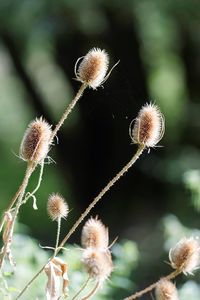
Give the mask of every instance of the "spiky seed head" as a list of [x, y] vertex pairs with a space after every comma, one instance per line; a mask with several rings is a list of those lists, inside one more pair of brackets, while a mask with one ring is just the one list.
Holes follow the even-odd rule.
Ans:
[[163, 137], [165, 126], [164, 118], [158, 107], [155, 105], [150, 103], [143, 106], [140, 111], [135, 121], [134, 126], [130, 133], [132, 139], [134, 143], [148, 147], [154, 147], [161, 139]]
[[175, 246], [174, 248], [170, 249], [169, 254], [169, 258], [172, 268], [176, 269], [182, 272], [187, 275], [187, 273], [192, 274], [193, 271], [199, 266], [200, 260], [200, 249], [198, 240], [192, 237], [190, 238], [184, 238], [179, 241]]
[[108, 69], [109, 59], [108, 55], [105, 50], [102, 50], [98, 48], [93, 48], [84, 56], [78, 68], [76, 75], [78, 80], [83, 83], [87, 84], [90, 87], [94, 89], [101, 85], [101, 84], [104, 80]]
[[49, 144], [50, 138], [52, 131], [50, 126], [46, 121], [41, 118], [40, 118], [31, 122], [28, 127], [25, 133], [21, 143], [20, 150], [20, 156], [23, 160], [32, 162], [39, 163], [45, 158], [49, 150]]
[[109, 241], [108, 238], [108, 228], [105, 227], [101, 221], [96, 218], [98, 217], [94, 218], [90, 218], [85, 224], [82, 231], [81, 242], [82, 242], [82, 246], [85, 248], [91, 247], [98, 248], [106, 249], [108, 246]]
[[155, 293], [156, 297], [156, 300], [178, 300], [178, 293], [175, 285], [170, 281], [164, 278], [158, 282], [158, 283], [156, 287]]
[[85, 249], [83, 252], [83, 258], [82, 260], [85, 267], [90, 277], [97, 280], [102, 283], [109, 277], [112, 271], [113, 267], [112, 259], [111, 254], [109, 250], [104, 251], [93, 248], [92, 247]]
[[69, 210], [68, 205], [65, 200], [62, 196], [56, 193], [49, 196], [47, 204], [47, 210], [50, 217], [53, 221], [56, 220], [58, 220], [60, 218], [66, 218], [68, 214]]

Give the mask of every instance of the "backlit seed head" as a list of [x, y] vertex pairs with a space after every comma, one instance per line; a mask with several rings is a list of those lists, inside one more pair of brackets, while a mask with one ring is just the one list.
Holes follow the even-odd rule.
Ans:
[[200, 261], [200, 249], [198, 240], [192, 237], [190, 238], [184, 238], [179, 241], [174, 248], [170, 249], [169, 256], [169, 258], [172, 268], [179, 270], [185, 274], [190, 273], [188, 274], [192, 274], [193, 271], [198, 268]]
[[164, 278], [158, 282], [158, 283], [156, 287], [155, 293], [156, 297], [156, 300], [178, 300], [178, 293], [176, 288], [174, 284], [170, 281]]
[[32, 162], [39, 163], [45, 158], [49, 150], [49, 142], [52, 131], [50, 126], [46, 121], [41, 118], [35, 120], [30, 123], [24, 135], [20, 148], [20, 156], [23, 160]]
[[83, 251], [83, 259], [82, 259], [87, 272], [92, 278], [97, 280], [101, 282], [102, 283], [109, 277], [113, 269], [113, 266], [111, 254], [109, 250], [104, 251], [96, 249], [97, 248], [88, 248]]
[[108, 228], [105, 227], [101, 221], [96, 218], [90, 218], [85, 224], [82, 231], [81, 242], [82, 242], [82, 246], [85, 248], [91, 247], [98, 248], [106, 249], [108, 246], [109, 241], [108, 238]]
[[53, 221], [56, 220], [58, 220], [60, 218], [66, 218], [68, 214], [69, 210], [68, 205], [63, 197], [58, 194], [53, 194], [49, 196], [47, 204], [47, 210], [50, 217]]
[[109, 59], [108, 55], [105, 51], [98, 48], [93, 48], [84, 56], [76, 72], [76, 65], [75, 68], [75, 72], [77, 79], [81, 82], [86, 84], [90, 87], [94, 89], [95, 89], [103, 83], [106, 77], [106, 74], [108, 69]]
[[135, 121], [133, 129], [130, 126], [130, 136], [134, 143], [148, 147], [153, 147], [160, 141], [163, 136], [165, 128], [164, 122], [164, 118], [162, 114], [157, 106], [153, 104], [147, 104], [142, 107], [142, 108], [139, 113], [138, 116]]

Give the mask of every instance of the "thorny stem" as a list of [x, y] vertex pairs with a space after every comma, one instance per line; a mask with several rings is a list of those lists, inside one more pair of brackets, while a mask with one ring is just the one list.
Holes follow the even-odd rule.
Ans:
[[[144, 145], [140, 145], [137, 151], [130, 161], [125, 165], [119, 173], [108, 182], [108, 183], [102, 190], [94, 199], [84, 212], [83, 212], [78, 220], [77, 220], [68, 233], [62, 241], [59, 247], [63, 247], [66, 242], [71, 236], [80, 224], [82, 222], [92, 209], [106, 193], [108, 191], [109, 191], [112, 186], [127, 172], [136, 161], [142, 153], [145, 147]], [[58, 253], [57, 251], [56, 255]]]
[[[6, 211], [7, 212], [9, 212], [15, 203], [19, 196], [23, 187], [23, 185], [25, 178], [26, 175], [25, 174], [22, 182], [22, 183], [19, 187], [17, 191], [13, 197]], [[5, 222], [5, 212], [4, 215], [1, 220], [0, 225], [0, 233], [2, 230], [3, 226]]]
[[53, 140], [60, 128], [61, 127], [68, 116], [69, 115], [76, 104], [78, 100], [79, 100], [87, 86], [87, 84], [83, 83], [80, 87], [77, 93], [73, 99], [70, 103], [65, 111], [62, 116], [60, 120], [52, 132], [50, 139], [50, 144], [51, 144]]
[[[8, 236], [12, 237], [15, 219], [16, 219], [19, 209], [22, 203], [25, 192], [29, 179], [31, 175], [35, 169], [36, 165], [35, 165], [33, 169], [27, 170], [29, 169], [28, 167], [23, 180], [23, 181], [13, 198], [10, 203], [8, 207], [7, 212], [12, 208], [18, 198], [18, 203], [15, 209], [15, 212], [13, 218], [13, 223], [11, 227], [11, 229]], [[87, 86], [88, 85], [83, 83], [79, 89], [77, 93], [68, 106], [52, 133], [49, 142], [50, 146], [52, 142], [58, 131], [63, 124], [66, 119], [71, 112], [75, 105], [82, 95]], [[27, 201], [29, 197], [34, 196], [34, 194], [38, 189], [40, 185], [42, 180], [43, 169], [43, 165], [42, 163], [38, 184], [34, 191], [28, 195], [28, 198], [25, 197], [25, 201]], [[3, 261], [6, 254], [8, 243], [6, 242], [0, 258], [0, 268], [2, 267]], [[4, 215], [0, 223], [0, 233], [5, 223], [5, 218]], [[27, 178], [28, 174], [30, 176]], [[29, 173], [30, 170], [30, 175]]]
[[[156, 288], [156, 287], [159, 282], [160, 281], [157, 281], [146, 288], [124, 299], [125, 300], [131, 300], [136, 299], [147, 293], [151, 291], [155, 288]], [[164, 279], [171, 280], [173, 279], [181, 273], [183, 271], [176, 269], [178, 270], [176, 270], [168, 275], [162, 278]]]
[[[94, 199], [84, 212], [83, 212], [79, 218], [74, 224], [68, 233], [64, 238], [56, 250], [54, 254], [50, 259], [50, 260], [54, 258], [59, 252], [62, 248], [66, 242], [71, 236], [80, 224], [82, 222], [92, 209], [104, 195], [107, 191], [109, 191], [112, 186], [129, 170], [131, 166], [135, 163], [142, 153], [145, 147], [144, 145], [139, 145], [137, 152], [135, 154], [129, 162], [124, 166], [120, 172], [118, 172], [116, 176], [111, 179], [108, 183], [102, 190]], [[32, 283], [40, 274], [44, 270], [45, 266], [46, 265], [44, 265], [24, 288], [17, 297], [16, 299], [19, 299]]]
[[[66, 119], [71, 112], [75, 105], [82, 95], [87, 86], [88, 85], [83, 83], [79, 89], [77, 93], [70, 103], [65, 111], [62, 116], [60, 120], [53, 131], [50, 138], [49, 145], [51, 145], [53, 140], [57, 133], [60, 128], [63, 124]], [[14, 196], [11, 201], [6, 211], [7, 213], [12, 208], [22, 191], [23, 187], [23, 181], [22, 183]], [[5, 222], [5, 217], [3, 216], [0, 223], [0, 232], [1, 232]], [[29, 196], [33, 195], [37, 190], [40, 187], [38, 186], [37, 186], [35, 190]], [[42, 178], [42, 176], [39, 179], [38, 185], [39, 183], [40, 185]], [[25, 175], [23, 180], [24, 181], [25, 179]], [[43, 175], [41, 174], [40, 172], [40, 175]]]
[[88, 283], [90, 279], [90, 277], [89, 275], [87, 279], [80, 289], [74, 296], [72, 299], [73, 300], [75, 300], [80, 293], [84, 290]]
[[81, 300], [87, 300], [88, 299], [95, 294], [98, 290], [100, 283], [98, 280], [95, 286], [85, 297], [81, 298]]
[[56, 256], [56, 252], [58, 247], [60, 234], [61, 224], [61, 217], [59, 217], [57, 221], [57, 230], [56, 241], [54, 253], [54, 256]]
[[27, 164], [27, 168], [25, 174], [24, 179], [21, 186], [21, 190], [19, 195], [17, 205], [16, 205], [12, 219], [12, 224], [10, 228], [7, 237], [5, 242], [4, 240], [4, 246], [3, 244], [2, 252], [0, 258], [0, 269], [2, 268], [3, 262], [6, 254], [8, 250], [8, 245], [12, 239], [14, 227], [17, 215], [19, 211], [20, 205], [21, 207], [22, 202], [25, 192], [27, 186], [29, 181], [29, 179], [35, 168], [35, 163], [30, 162]]

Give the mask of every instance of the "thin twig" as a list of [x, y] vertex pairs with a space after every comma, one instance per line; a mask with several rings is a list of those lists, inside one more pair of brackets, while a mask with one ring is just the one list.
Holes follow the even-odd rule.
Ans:
[[[159, 282], [160, 281], [158, 281], [154, 283], [142, 290], [124, 299], [125, 300], [131, 300], [136, 299], [147, 293], [151, 291], [155, 288], [156, 288], [156, 287]], [[175, 271], [164, 277], [162, 278], [165, 279], [169, 280], [173, 279], [183, 271], [177, 270], [175, 270]]]
[[61, 217], [59, 217], [57, 221], [57, 229], [56, 242], [54, 252], [54, 256], [56, 256], [56, 252], [58, 247], [60, 234], [61, 224]]
[[80, 293], [84, 290], [88, 283], [90, 279], [90, 277], [89, 275], [87, 279], [80, 289], [74, 296], [72, 299], [73, 300], [75, 300]]
[[100, 283], [98, 280], [95, 286], [85, 297], [81, 298], [81, 300], [86, 300], [90, 298], [92, 296], [97, 292], [100, 285]]
[[26, 195], [24, 200], [23, 203], [24, 204], [27, 202], [30, 197], [31, 197], [35, 198], [34, 194], [36, 193], [40, 186], [42, 181], [42, 179], [44, 168], [44, 160], [43, 160], [40, 165], [40, 170], [38, 182], [36, 187], [35, 188], [32, 192], [28, 192]]
[[[104, 195], [107, 191], [109, 191], [112, 186], [128, 171], [131, 166], [133, 166], [142, 153], [145, 147], [144, 145], [140, 145], [137, 151], [130, 161], [124, 166], [120, 172], [118, 172], [116, 176], [111, 179], [98, 195], [81, 215], [77, 221], [74, 224], [68, 233], [64, 238], [58, 247], [54, 254], [50, 259], [50, 261], [57, 255], [62, 248], [66, 242], [71, 236], [80, 224], [82, 222], [92, 209]], [[45, 264], [31, 280], [23, 289], [17, 297], [16, 300], [20, 298], [29, 287], [36, 278], [41, 274], [45, 267]]]

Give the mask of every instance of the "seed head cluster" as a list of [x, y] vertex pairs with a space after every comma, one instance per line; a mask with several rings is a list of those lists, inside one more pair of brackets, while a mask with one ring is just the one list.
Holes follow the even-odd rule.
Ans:
[[90, 218], [85, 224], [82, 230], [82, 235], [81, 239], [83, 248], [87, 248], [91, 247], [98, 248], [106, 249], [108, 246], [108, 230], [99, 219]]
[[53, 221], [56, 220], [58, 220], [60, 218], [66, 218], [68, 214], [69, 210], [68, 205], [63, 197], [58, 194], [53, 194], [49, 196], [47, 204], [47, 210], [50, 217]]
[[164, 127], [164, 118], [162, 114], [157, 106], [153, 104], [145, 104], [141, 109], [135, 121], [133, 129], [130, 129], [130, 134], [132, 139], [134, 143], [148, 147], [154, 147], [161, 139], [163, 137], [165, 125]]
[[49, 144], [51, 133], [52, 133], [50, 125], [44, 120], [41, 118], [35, 120], [30, 123], [24, 135], [20, 148], [20, 156], [23, 160], [27, 161], [31, 161], [36, 163], [40, 163], [46, 156], [49, 150]]
[[111, 255], [110, 251], [104, 251], [97, 249], [89, 247], [84, 250], [83, 255], [83, 260], [85, 267], [85, 268], [88, 273], [92, 278], [97, 280], [102, 283], [109, 277], [111, 272], [112, 272], [113, 267]]
[[185, 274], [192, 274], [195, 269], [199, 266], [200, 260], [200, 249], [198, 240], [192, 237], [190, 238], [184, 238], [179, 241], [175, 246], [175, 247], [171, 249], [169, 253], [169, 257], [172, 268], [179, 270]]
[[178, 294], [177, 290], [175, 286], [172, 282], [168, 280], [163, 278], [158, 283], [156, 287], [155, 294], [156, 296], [156, 300], [178, 300]]
[[81, 241], [82, 239], [82, 246], [84, 247], [83, 254], [83, 258], [82, 258], [84, 266], [90, 277], [96, 280], [102, 284], [110, 275], [112, 271], [113, 267], [112, 259], [110, 251], [108, 247], [108, 229], [104, 226], [102, 222], [96, 218], [90, 218], [83, 227]]
[[77, 73], [75, 69], [77, 79], [81, 82], [86, 84], [91, 88], [95, 89], [102, 84], [105, 79], [106, 75], [108, 69], [109, 59], [108, 55], [105, 50], [102, 50], [98, 48], [93, 48], [84, 56], [78, 68]]

